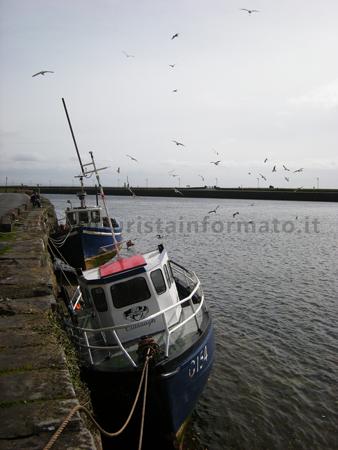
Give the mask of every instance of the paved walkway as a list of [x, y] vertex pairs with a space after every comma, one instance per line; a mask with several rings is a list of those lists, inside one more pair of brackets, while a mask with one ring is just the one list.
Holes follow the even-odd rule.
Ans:
[[[52, 217], [50, 204], [34, 210], [29, 203], [29, 197], [22, 194], [5, 194], [0, 196], [3, 213], [28, 202], [28, 208], [19, 215], [14, 227], [14, 233], [1, 233], [0, 264], [0, 444], [0, 450], [43, 449], [56, 429], [74, 406], [79, 404], [78, 395], [75, 391], [63, 349], [56, 336], [56, 323], [51, 312], [55, 304], [56, 283], [47, 249], [48, 230]], [[81, 416], [77, 412], [51, 450], [79, 449], [94, 450], [101, 448], [82, 420]]]
[[30, 198], [27, 194], [21, 193], [1, 193], [0, 196], [0, 218], [4, 217], [5, 216], [11, 212], [11, 211], [21, 207], [24, 209], [26, 204], [26, 208], [30, 203]]

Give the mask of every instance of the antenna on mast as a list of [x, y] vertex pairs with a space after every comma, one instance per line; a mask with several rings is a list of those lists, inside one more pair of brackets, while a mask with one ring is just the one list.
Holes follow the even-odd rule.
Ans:
[[114, 246], [116, 250], [117, 258], [120, 258], [120, 251], [118, 243], [116, 239], [116, 238], [113, 225], [111, 220], [105, 200], [105, 196], [98, 172], [102, 170], [104, 170], [108, 167], [98, 168], [96, 168], [96, 165], [94, 159], [93, 152], [89, 150], [89, 153], [91, 157], [92, 162], [84, 165], [85, 166], [92, 166], [94, 170], [86, 170], [85, 172], [85, 176], [93, 173], [95, 174], [100, 193], [100, 194], [108, 221], [112, 236], [113, 240], [113, 246]]

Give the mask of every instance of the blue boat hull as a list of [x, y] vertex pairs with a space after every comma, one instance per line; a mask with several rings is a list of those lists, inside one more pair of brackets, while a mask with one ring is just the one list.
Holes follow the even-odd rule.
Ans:
[[[166, 371], [161, 374], [159, 382], [162, 400], [162, 409], [164, 399], [166, 403], [167, 418], [170, 422], [170, 429], [176, 434], [179, 429], [184, 422], [191, 414], [207, 382], [212, 366], [214, 358], [214, 347], [215, 349], [213, 327], [210, 325], [199, 341], [185, 353], [180, 361], [176, 361], [177, 366], [175, 371], [174, 365], [171, 363], [163, 365]], [[174, 370], [170, 372], [171, 365]]]
[[[145, 424], [145, 439], [152, 441], [155, 430], [157, 436], [174, 439], [182, 426], [192, 413], [207, 382], [213, 364], [215, 344], [211, 318], [208, 324], [193, 346], [175, 358], [169, 358], [151, 367], [149, 375]], [[83, 376], [88, 385], [91, 392], [94, 409], [100, 421], [107, 429], [116, 430], [128, 415], [140, 380], [140, 370], [135, 370], [116, 372], [100, 371], [92, 367], [83, 369]], [[137, 437], [140, 424], [141, 410], [141, 400], [139, 402], [131, 429], [135, 426], [135, 432]], [[125, 448], [126, 443], [122, 443], [120, 448]], [[129, 436], [134, 433], [130, 431]]]
[[[111, 258], [116, 255], [116, 250], [113, 244], [113, 239], [111, 233], [110, 228], [106, 227], [97, 227], [93, 228], [85, 227], [74, 227], [69, 234], [67, 230], [51, 235], [51, 243], [56, 250], [55, 254], [58, 258], [60, 253], [70, 266], [77, 268], [88, 269], [102, 264]], [[117, 242], [121, 245], [122, 240], [121, 227], [115, 227], [114, 230]], [[56, 240], [60, 242], [63, 238], [65, 240], [60, 247], [52, 243]]]
[[[105, 262], [116, 254], [116, 249], [113, 245], [113, 240], [111, 232], [109, 228], [94, 228], [82, 227], [78, 230], [81, 236], [81, 242], [86, 269], [92, 268]], [[121, 245], [122, 239], [121, 228], [119, 227], [114, 228], [116, 242]]]

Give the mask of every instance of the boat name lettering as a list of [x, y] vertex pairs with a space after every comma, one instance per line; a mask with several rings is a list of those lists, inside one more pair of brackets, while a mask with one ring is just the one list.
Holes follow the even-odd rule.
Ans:
[[155, 323], [155, 318], [151, 319], [141, 323], [136, 323], [131, 325], [124, 328], [126, 331], [130, 331], [130, 330], [145, 326], [149, 326], [149, 327], [154, 323]]
[[206, 363], [208, 359], [208, 352], [207, 345], [205, 345], [203, 349], [199, 352], [195, 358], [191, 360], [189, 367], [188, 373], [190, 378], [193, 378], [195, 374], [202, 370]]

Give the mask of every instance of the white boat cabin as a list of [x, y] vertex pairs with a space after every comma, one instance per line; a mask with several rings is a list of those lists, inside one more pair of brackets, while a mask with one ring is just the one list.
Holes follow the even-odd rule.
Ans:
[[[99, 207], [81, 207], [67, 208], [65, 212], [66, 214], [66, 223], [73, 227], [75, 226], [98, 227], [109, 227], [109, 222], [107, 218], [103, 217], [103, 213], [102, 208], [98, 206]], [[111, 218], [113, 226], [116, 226], [116, 223]]]
[[[167, 330], [179, 321], [182, 310], [178, 293], [166, 251], [160, 245], [158, 250], [142, 255], [135, 255], [108, 262], [103, 266], [85, 271], [79, 279], [83, 300], [93, 308], [96, 319], [101, 330], [113, 326], [116, 334], [109, 330], [105, 331], [105, 337], [107, 344], [116, 344], [116, 337], [123, 343], [137, 339], [145, 335], [150, 335]], [[147, 321], [146, 318], [154, 315], [167, 308], [171, 308]]]

